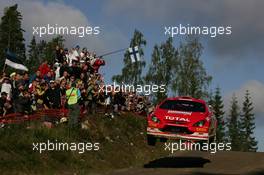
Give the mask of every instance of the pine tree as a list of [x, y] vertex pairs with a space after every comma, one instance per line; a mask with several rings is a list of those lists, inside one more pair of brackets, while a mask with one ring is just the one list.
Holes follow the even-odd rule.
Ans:
[[[175, 50], [176, 50], [173, 45], [173, 41], [172, 38], [168, 38], [168, 40], [159, 47], [158, 45], [155, 45], [154, 48], [152, 55], [151, 64], [145, 78], [146, 83], [151, 84], [161, 85], [165, 85], [165, 87], [168, 91], [170, 84], [171, 86], [171, 81], [173, 76], [173, 72], [177, 64], [176, 63], [177, 58]], [[155, 98], [154, 99], [154, 103], [157, 103], [167, 97], [167, 93], [158, 91], [157, 93], [153, 94]]]
[[54, 38], [53, 38], [49, 41], [41, 40], [37, 43], [35, 38], [34, 35], [29, 45], [28, 46], [29, 49], [28, 53], [28, 57], [26, 61], [27, 68], [28, 66], [30, 70], [30, 72], [35, 72], [44, 60], [46, 60], [49, 62], [47, 63], [53, 64], [55, 59], [55, 49], [57, 45], [63, 48], [64, 39], [62, 36], [58, 36]]
[[5, 8], [3, 17], [1, 18], [0, 29], [0, 51], [1, 65], [2, 67], [4, 62], [6, 51], [8, 50], [15, 53], [21, 60], [25, 60], [26, 56], [25, 55], [25, 47], [23, 35], [24, 30], [21, 27], [22, 16], [20, 12], [16, 10], [18, 7], [16, 3], [14, 6], [12, 6]]
[[231, 107], [229, 112], [228, 125], [228, 132], [229, 140], [231, 144], [232, 150], [237, 151], [241, 150], [241, 143], [240, 138], [241, 140], [240, 134], [240, 130], [239, 126], [240, 126], [239, 118], [240, 114], [239, 109], [237, 98], [234, 93], [231, 102]]
[[245, 151], [251, 151], [256, 152], [257, 148], [257, 142], [254, 136], [253, 137], [255, 126], [254, 119], [255, 119], [253, 111], [253, 104], [251, 101], [251, 99], [249, 91], [247, 90], [245, 94], [242, 111], [241, 118], [241, 125], [242, 145], [242, 150]]
[[46, 59], [46, 52], [47, 48], [46, 50], [47, 44], [48, 43], [44, 40], [40, 40], [38, 44], [37, 42], [38, 57], [39, 61], [42, 62]]
[[208, 97], [208, 92], [207, 88], [208, 88], [212, 78], [211, 76], [207, 75], [206, 71], [203, 65], [203, 63], [200, 59], [202, 52], [202, 48], [203, 50], [202, 44], [195, 38], [190, 38], [192, 37], [188, 38], [187, 39], [185, 43], [181, 43], [179, 48], [178, 51], [179, 64], [176, 70], [176, 75], [173, 84], [173, 89], [178, 95], [183, 96], [191, 96], [197, 98], [203, 98]]
[[[161, 53], [160, 49], [158, 45], [155, 45], [153, 51], [152, 55], [151, 64], [147, 73], [145, 77], [145, 79], [146, 83], [153, 84], [162, 84], [164, 80], [163, 78], [161, 66], [160, 67], [161, 61]], [[160, 91], [156, 92], [158, 93], [152, 94], [154, 97], [153, 101], [155, 104], [159, 102], [163, 99], [167, 97], [166, 93], [160, 93]]]
[[223, 142], [225, 139], [225, 132], [224, 117], [224, 113], [223, 109], [224, 107], [222, 98], [220, 93], [220, 89], [221, 88], [217, 87], [214, 95], [212, 101], [212, 105], [214, 113], [215, 118], [216, 117], [218, 124], [217, 130], [216, 133], [216, 138], [217, 142]]
[[64, 36], [58, 35], [60, 36], [57, 36], [53, 38], [52, 39], [52, 40], [46, 43], [44, 55], [45, 55], [45, 58], [44, 59], [48, 61], [49, 64], [54, 64], [55, 62], [56, 55], [55, 50], [56, 46], [60, 46], [58, 47], [63, 48], [64, 44], [63, 44], [65, 40], [63, 37]]
[[31, 41], [29, 46], [28, 44], [29, 51], [28, 49], [28, 58], [26, 62], [27, 67], [30, 69], [30, 72], [35, 72], [36, 70], [35, 64], [36, 65], [40, 65], [40, 61], [38, 57], [39, 56], [38, 53], [38, 49], [35, 37], [34, 35]]
[[209, 106], [213, 107], [213, 102], [214, 94], [212, 90], [212, 88], [208, 94], [208, 99], [207, 97], [208, 101], [207, 102]]
[[130, 56], [128, 51], [125, 52], [124, 59], [124, 67], [122, 70], [122, 71], [121, 75], [116, 75], [112, 77], [112, 80], [115, 81], [120, 84], [122, 83], [134, 85], [135, 86], [143, 83], [142, 76], [142, 70], [145, 66], [146, 63], [145, 62], [142, 58], [144, 56], [144, 52], [142, 46], [146, 46], [146, 40], [145, 40], [143, 35], [140, 31], [136, 30], [135, 29], [134, 34], [132, 40], [131, 38], [130, 47], [134, 48], [132, 47], [138, 46], [139, 48], [139, 54], [141, 58], [141, 61], [137, 61], [134, 63], [131, 62]]

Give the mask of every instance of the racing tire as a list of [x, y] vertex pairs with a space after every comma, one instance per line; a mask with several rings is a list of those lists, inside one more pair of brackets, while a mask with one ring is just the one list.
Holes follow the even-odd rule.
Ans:
[[153, 136], [147, 135], [147, 142], [149, 146], [155, 146], [157, 139]]

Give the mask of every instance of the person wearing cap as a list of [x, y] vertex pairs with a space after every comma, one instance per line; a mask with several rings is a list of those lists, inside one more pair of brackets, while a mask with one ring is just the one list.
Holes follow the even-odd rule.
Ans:
[[14, 72], [10, 74], [10, 78], [13, 79], [13, 78], [16, 74], [16, 72]]
[[74, 128], [78, 127], [78, 120], [80, 113], [80, 108], [78, 102], [81, 97], [81, 93], [79, 89], [77, 88], [75, 83], [72, 83], [70, 88], [66, 91], [66, 100], [67, 106], [69, 110], [69, 126], [70, 128]]

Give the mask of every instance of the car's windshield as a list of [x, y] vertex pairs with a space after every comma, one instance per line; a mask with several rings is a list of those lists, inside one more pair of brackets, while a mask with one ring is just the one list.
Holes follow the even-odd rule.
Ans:
[[201, 103], [192, 101], [180, 100], [166, 100], [165, 102], [160, 105], [161, 110], [162, 109], [173, 110], [181, 111], [194, 112], [205, 112], [205, 105]]

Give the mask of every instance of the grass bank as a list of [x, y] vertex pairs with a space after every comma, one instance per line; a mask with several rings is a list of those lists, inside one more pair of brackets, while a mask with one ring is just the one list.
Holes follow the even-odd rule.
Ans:
[[[81, 129], [73, 131], [69, 131], [67, 125], [63, 124], [59, 125], [54, 128], [50, 129], [43, 127], [38, 122], [13, 125], [0, 129], [0, 170], [1, 174], [74, 174], [105, 173], [116, 169], [134, 167], [139, 167], [151, 160], [164, 154], [162, 145], [159, 145], [154, 148], [150, 147], [146, 144], [146, 123], [145, 119], [128, 113], [111, 119], [100, 115], [86, 117], [88, 121], [86, 125], [88, 129]], [[58, 142], [69, 143], [80, 143], [84, 142], [99, 143], [100, 150], [96, 151], [86, 151], [81, 154], [76, 151], [45, 151], [40, 154], [37, 150], [33, 151], [33, 147], [32, 143], [46, 143], [48, 140], [54, 143]]]

